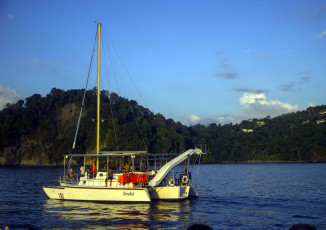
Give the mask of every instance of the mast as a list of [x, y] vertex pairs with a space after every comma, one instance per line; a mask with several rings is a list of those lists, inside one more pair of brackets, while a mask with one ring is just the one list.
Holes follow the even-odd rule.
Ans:
[[[98, 60], [97, 81], [97, 145], [96, 143], [97, 150], [97, 154], [98, 156], [100, 149], [99, 145], [100, 143], [100, 48], [101, 30], [101, 23], [98, 23], [97, 25], [98, 35], [97, 40], [98, 38]], [[99, 158], [97, 155], [97, 171], [99, 170]]]

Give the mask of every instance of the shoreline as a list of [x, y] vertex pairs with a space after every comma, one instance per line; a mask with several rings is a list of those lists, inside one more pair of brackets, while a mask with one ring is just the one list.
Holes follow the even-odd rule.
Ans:
[[[326, 163], [326, 161], [285, 161], [287, 160], [282, 161], [278, 160], [280, 161], [231, 161], [213, 162], [202, 162], [200, 163], [204, 165], [215, 164], [271, 164], [275, 163], [279, 164], [286, 163], [294, 163], [292, 164], [299, 163]], [[14, 164], [10, 165], [0, 165], [0, 168], [13, 167], [22, 167], [20, 168], [29, 167], [63, 167], [63, 164], [51, 165], [52, 164], [40, 165], [35, 165], [17, 164]]]
[[268, 161], [230, 161], [212, 162], [203, 162], [200, 164], [264, 164], [281, 163], [326, 163], [326, 160], [314, 161], [298, 161], [280, 160], [270, 161], [272, 160]]

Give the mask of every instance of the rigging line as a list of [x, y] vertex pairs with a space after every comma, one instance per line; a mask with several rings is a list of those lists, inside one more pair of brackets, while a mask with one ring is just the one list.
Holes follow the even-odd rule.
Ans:
[[147, 147], [145, 143], [144, 137], [143, 136], [139, 125], [135, 116], [134, 110], [133, 109], [129, 100], [128, 99], [129, 105], [131, 110], [135, 121], [138, 129], [138, 131], [140, 135], [143, 142], [144, 147], [146, 151], [148, 151]]
[[[92, 65], [93, 56], [95, 48], [96, 43], [96, 39], [98, 31], [96, 29], [96, 32], [94, 44], [91, 57], [88, 74], [86, 83], [83, 97], [82, 102], [81, 108], [79, 116], [76, 130], [73, 144], [72, 149], [72, 154], [74, 151], [76, 142], [80, 125], [81, 118], [82, 116], [83, 108], [84, 106], [87, 89], [90, 73], [91, 73]], [[72, 157], [70, 157], [69, 162], [67, 169], [67, 172], [69, 172], [71, 167], [72, 159]]]
[[[146, 150], [146, 151], [148, 150], [147, 146], [145, 142], [145, 140], [141, 131], [140, 127], [138, 123], [135, 115], [135, 111], [134, 111], [132, 106], [131, 105], [130, 100], [128, 100], [129, 106], [133, 116], [135, 122], [140, 136], [142, 140], [144, 147]], [[123, 82], [119, 71], [118, 72], [118, 68], [115, 72], [115, 68], [112, 66], [112, 68], [115, 74], [116, 71], [117, 73], [118, 74], [113, 76], [120, 76], [118, 77], [122, 80], [120, 81]], [[127, 90], [125, 89], [124, 84], [121, 84], [123, 89], [124, 89], [126, 95], [128, 96]], [[113, 66], [113, 64], [114, 62], [112, 58], [111, 60], [113, 61], [111, 62]], [[116, 79], [115, 77], [116, 83], [117, 81], [117, 77]], [[119, 84], [117, 83], [117, 87]], [[110, 56], [111, 58], [111, 55]], [[118, 88], [119, 90], [119, 87]], [[120, 93], [120, 90], [119, 91]], [[121, 93], [120, 94], [121, 96]]]
[[[103, 47], [107, 47], [107, 51], [104, 48], [104, 53], [106, 53], [107, 52], [109, 57], [110, 62], [112, 71], [113, 72], [112, 76], [113, 75], [116, 82], [117, 83], [116, 75], [115, 70], [115, 68], [113, 64], [114, 62], [111, 56], [109, 48], [110, 44], [108, 43], [106, 39], [105, 34], [103, 34], [103, 43], [106, 45]], [[111, 112], [112, 116], [112, 123], [113, 125], [115, 138], [117, 150], [119, 150], [118, 139], [116, 130], [116, 126], [114, 122], [114, 116], [112, 106], [110, 95], [109, 94], [109, 99]], [[107, 69], [106, 69], [108, 73], [109, 73], [107, 65], [106, 65], [105, 65]], [[118, 87], [118, 90], [118, 91], [121, 96], [120, 91]], [[108, 81], [108, 82], [110, 86], [110, 81]], [[106, 64], [106, 62], [104, 63]], [[118, 84], [116, 85], [118, 86]]]
[[[114, 59], [112, 55], [111, 57], [111, 53], [109, 49], [110, 45], [110, 42], [109, 42], [105, 33], [103, 33], [103, 39], [105, 43], [106, 44], [108, 45], [104, 47], [107, 47], [110, 61], [111, 67], [113, 74], [114, 78], [117, 88], [118, 94], [121, 95], [122, 95], [121, 91], [120, 90], [117, 78], [118, 75], [120, 75], [115, 73], [118, 72], [117, 68], [114, 66], [116, 65]], [[122, 82], [122, 80], [120, 81]], [[124, 84], [120, 84], [122, 85]]]
[[[116, 150], [119, 150], [118, 140], [117, 136], [115, 123], [114, 120], [114, 114], [113, 112], [111, 98], [109, 90], [108, 92], [109, 102], [111, 115], [112, 119], [111, 118], [114, 131], [115, 141], [116, 146]], [[108, 77], [109, 75], [108, 67], [106, 62], [104, 62], [104, 68], [107, 74]], [[104, 49], [103, 55], [105, 60], [106, 60], [106, 50]], [[108, 79], [108, 85], [109, 87], [107, 88], [110, 88], [110, 82]]]
[[77, 127], [74, 139], [74, 141], [72, 149], [75, 149], [75, 145], [77, 138], [80, 125], [81, 118], [84, 106], [86, 93], [87, 91], [88, 83], [90, 75], [90, 74], [92, 67], [92, 62], [95, 48], [96, 42], [97, 31], [96, 34], [93, 48], [91, 57], [89, 69], [86, 83], [83, 97], [82, 102], [80, 113], [79, 115]]
[[119, 150], [118, 140], [116, 131], [116, 127], [114, 121], [113, 111], [112, 108], [111, 98], [109, 95], [109, 100], [110, 106], [112, 117], [112, 121], [114, 132], [115, 137], [116, 145], [117, 150]]
[[194, 156], [191, 164], [191, 170], [189, 171], [192, 171], [194, 166], [197, 161], [198, 157], [197, 153], [195, 157]]
[[[133, 115], [133, 117], [135, 121], [137, 128], [142, 140], [144, 147], [146, 150], [147, 151], [148, 149], [143, 136], [139, 125], [136, 118], [135, 113], [131, 105], [130, 100], [128, 100], [129, 106]], [[104, 35], [104, 40], [107, 39], [109, 40], [108, 44], [110, 43], [110, 39], [108, 38], [107, 37], [105, 33], [103, 33]], [[126, 88], [125, 90], [123, 83], [122, 85], [122, 89], [123, 88], [126, 94], [127, 94]], [[121, 76], [118, 70], [117, 71], [117, 76]], [[114, 50], [114, 46], [112, 44], [112, 46]], [[120, 60], [122, 64], [123, 65], [122, 61], [121, 60], [120, 58]], [[112, 56], [110, 55], [109, 55], [110, 57]], [[117, 55], [119, 56], [118, 53]], [[112, 63], [113, 65], [113, 60]], [[125, 69], [127, 72], [126, 68]], [[108, 53], [110, 53], [109, 51]]]
[[142, 95], [138, 89], [136, 85], [131, 76], [131, 75], [128, 70], [124, 64], [124, 61], [123, 63], [122, 59], [116, 49], [113, 43], [110, 39], [109, 37], [107, 38], [112, 45], [113, 50], [114, 50], [118, 57], [118, 58], [120, 61], [127, 74], [129, 78], [136, 90], [139, 95], [144, 103], [144, 105], [148, 108], [149, 108]]
[[200, 164], [201, 154], [199, 156], [199, 161], [197, 171], [197, 175], [196, 180], [195, 187], [196, 189], [198, 179], [199, 169]]

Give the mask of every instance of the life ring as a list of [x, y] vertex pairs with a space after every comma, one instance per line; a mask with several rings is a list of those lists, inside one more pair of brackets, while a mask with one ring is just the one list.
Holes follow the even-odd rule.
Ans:
[[184, 183], [184, 184], [188, 183], [189, 180], [187, 176], [185, 174], [182, 178], [182, 183]]
[[173, 178], [170, 178], [168, 183], [169, 183], [170, 186], [174, 186], [175, 183]]

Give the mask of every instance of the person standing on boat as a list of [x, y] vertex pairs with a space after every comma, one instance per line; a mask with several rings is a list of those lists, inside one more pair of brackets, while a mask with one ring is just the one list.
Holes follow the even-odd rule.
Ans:
[[73, 169], [70, 169], [69, 174], [68, 172], [68, 177], [71, 178], [73, 178]]
[[96, 159], [94, 158], [92, 163], [92, 167], [93, 177], [94, 179], [96, 172]]
[[110, 169], [109, 168], [107, 177], [106, 182], [106, 188], [107, 186], [107, 181], [110, 181], [110, 186], [112, 186], [112, 182], [113, 176], [112, 169]]
[[80, 168], [80, 175], [82, 178], [85, 174], [85, 167], [82, 165]]
[[126, 161], [124, 167], [124, 172], [127, 173], [129, 173], [130, 169], [130, 167], [128, 163]]
[[69, 179], [70, 177], [75, 183], [75, 180], [78, 184], [78, 178], [76, 174], [73, 174], [73, 169], [70, 169], [69, 173], [68, 174]]

